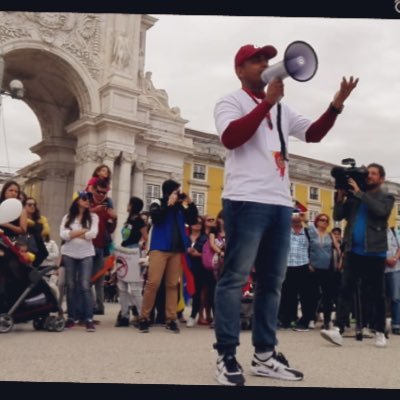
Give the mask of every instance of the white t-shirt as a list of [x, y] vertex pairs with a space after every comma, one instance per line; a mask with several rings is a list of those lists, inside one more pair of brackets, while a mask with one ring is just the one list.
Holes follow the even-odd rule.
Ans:
[[[244, 144], [232, 150], [227, 150], [225, 165], [224, 188], [222, 198], [239, 201], [250, 201], [291, 207], [293, 205], [290, 193], [290, 186], [287, 161], [281, 169], [275, 157], [279, 155], [281, 148], [277, 126], [277, 108], [275, 104], [270, 111], [273, 127], [272, 131], [268, 126], [266, 117], [261, 123], [254, 135]], [[214, 116], [217, 131], [221, 139], [223, 133], [230, 123], [246, 115], [257, 106], [251, 95], [240, 89], [221, 98], [217, 103], [214, 110]], [[294, 112], [286, 105], [281, 103], [281, 127], [286, 145], [288, 149], [288, 136], [294, 136], [305, 142], [305, 133], [313, 121]], [[260, 98], [255, 100], [261, 102]]]
[[99, 219], [97, 214], [91, 212], [92, 223], [89, 231], [85, 233], [84, 238], [78, 237], [71, 239], [70, 236], [70, 232], [81, 229], [82, 227], [81, 223], [76, 219], [71, 223], [70, 228], [65, 228], [65, 223], [67, 218], [67, 214], [63, 218], [60, 227], [60, 238], [66, 241], [61, 247], [61, 254], [66, 255], [72, 258], [79, 259], [95, 255], [95, 250], [92, 241], [96, 237], [98, 233], [98, 229]]

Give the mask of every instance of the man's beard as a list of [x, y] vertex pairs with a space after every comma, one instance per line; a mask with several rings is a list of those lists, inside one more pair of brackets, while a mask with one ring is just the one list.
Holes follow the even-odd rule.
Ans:
[[368, 190], [372, 190], [377, 189], [380, 185], [380, 183], [368, 183], [367, 182], [366, 187], [367, 192]]

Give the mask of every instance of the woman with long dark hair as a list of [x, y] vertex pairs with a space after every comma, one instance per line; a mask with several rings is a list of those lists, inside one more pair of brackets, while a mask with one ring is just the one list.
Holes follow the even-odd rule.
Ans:
[[[140, 214], [144, 204], [142, 199], [134, 196], [130, 198], [127, 208], [128, 216], [121, 230], [122, 238], [121, 248], [136, 249], [137, 259], [140, 257], [140, 246], [148, 240], [147, 226]], [[130, 282], [120, 279], [117, 273], [117, 285], [121, 309], [117, 317], [116, 327], [129, 327], [129, 312], [131, 307], [135, 306], [136, 310], [140, 310], [142, 305], [143, 275], [140, 272], [139, 264], [135, 265], [130, 265], [130, 268], [137, 268], [137, 272], [135, 280]], [[130, 259], [134, 258], [129, 256], [129, 251], [125, 252]]]
[[92, 274], [93, 258], [95, 251], [92, 241], [97, 235], [99, 219], [97, 215], [89, 211], [89, 201], [91, 194], [87, 192], [79, 192], [76, 196], [71, 205], [68, 212], [63, 218], [60, 227], [60, 238], [65, 241], [61, 248], [61, 252], [65, 268], [67, 291], [67, 303], [68, 319], [66, 323], [66, 328], [72, 328], [78, 318], [78, 307], [82, 306], [81, 312], [86, 324], [86, 329], [89, 333], [95, 331], [93, 320], [93, 299], [91, 291], [90, 279]]
[[[23, 209], [20, 217], [15, 220], [11, 222], [0, 225], [0, 227], [4, 232], [11, 240], [15, 241], [18, 236], [26, 234], [27, 226], [27, 218], [26, 214]], [[13, 198], [20, 199], [21, 191], [20, 185], [16, 181], [10, 180], [5, 182], [2, 188], [0, 195], [0, 205], [5, 199]]]
[[47, 258], [48, 254], [44, 240], [45, 237], [49, 236], [50, 232], [49, 224], [47, 218], [43, 215], [41, 213], [37, 205], [36, 200], [32, 197], [27, 196], [24, 203], [24, 210], [26, 214], [27, 218], [27, 227], [28, 247], [29, 251], [33, 252], [36, 256], [33, 266], [38, 266]]

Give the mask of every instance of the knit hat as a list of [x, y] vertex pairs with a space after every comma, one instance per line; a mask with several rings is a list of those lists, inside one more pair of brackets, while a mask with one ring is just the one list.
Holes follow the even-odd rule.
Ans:
[[170, 179], [163, 182], [162, 187], [163, 197], [169, 197], [173, 191], [174, 191], [180, 188], [181, 185], [177, 182], [171, 179]]

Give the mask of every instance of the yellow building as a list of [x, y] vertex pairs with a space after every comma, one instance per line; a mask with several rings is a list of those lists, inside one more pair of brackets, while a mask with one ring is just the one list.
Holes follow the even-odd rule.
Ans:
[[[223, 186], [225, 150], [221, 144], [217, 135], [186, 129], [185, 135], [193, 140], [195, 150], [193, 154], [185, 159], [183, 177], [184, 177], [183, 190], [189, 193], [198, 206], [201, 214], [209, 214], [215, 217], [222, 207], [221, 198]], [[334, 203], [334, 180], [330, 173], [335, 164], [325, 162], [297, 155], [290, 154], [290, 169], [291, 191], [294, 204], [298, 202], [308, 209], [306, 216], [311, 223], [319, 213], [325, 213], [331, 217], [330, 230], [335, 226], [344, 227], [342, 223], [332, 222], [332, 215]], [[400, 229], [400, 184], [386, 181], [385, 185], [388, 190], [395, 195], [396, 201], [389, 220], [389, 225]]]

